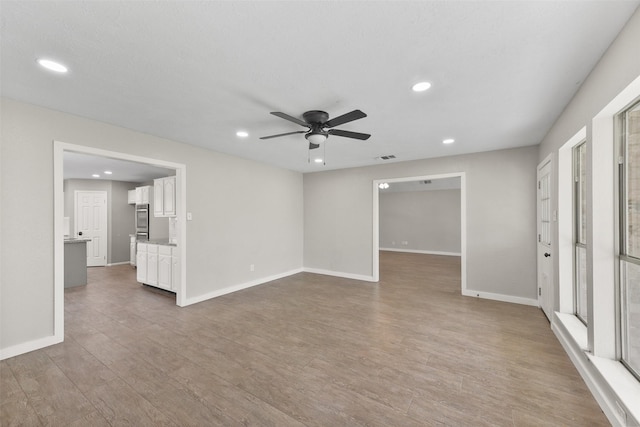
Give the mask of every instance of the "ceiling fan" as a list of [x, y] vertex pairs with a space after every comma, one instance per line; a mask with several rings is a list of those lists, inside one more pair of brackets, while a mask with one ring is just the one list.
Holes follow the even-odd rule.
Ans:
[[359, 110], [355, 110], [329, 120], [329, 116], [327, 112], [316, 110], [311, 110], [302, 114], [304, 121], [281, 112], [271, 112], [270, 114], [295, 123], [308, 128], [307, 130], [296, 131], [262, 137], [259, 139], [269, 139], [293, 134], [306, 133], [305, 137], [309, 142], [309, 150], [314, 149], [319, 147], [321, 143], [325, 141], [329, 135], [333, 135], [362, 140], [367, 140], [371, 135], [363, 133], [341, 130], [332, 128], [352, 121], [367, 117], [365, 113]]

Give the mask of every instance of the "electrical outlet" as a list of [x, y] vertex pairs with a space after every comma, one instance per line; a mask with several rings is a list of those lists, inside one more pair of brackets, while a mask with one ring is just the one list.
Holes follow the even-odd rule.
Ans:
[[396, 242], [394, 241], [392, 241], [392, 245], [395, 246], [396, 244]]
[[250, 264], [249, 269], [252, 273], [255, 269], [255, 265], [254, 264]]
[[402, 241], [402, 243], [401, 241], [402, 245], [407, 246], [408, 245], [408, 241]]

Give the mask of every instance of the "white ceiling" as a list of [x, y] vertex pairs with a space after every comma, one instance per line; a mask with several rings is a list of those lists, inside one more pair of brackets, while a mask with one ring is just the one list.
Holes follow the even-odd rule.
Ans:
[[[64, 152], [63, 162], [64, 179], [91, 179], [123, 181], [138, 183], [142, 183], [150, 181], [156, 178], [175, 175], [175, 170], [158, 167], [152, 165], [104, 157], [72, 152]], [[112, 174], [105, 174], [104, 171], [110, 171]], [[93, 177], [94, 173], [100, 177]]]
[[[1, 1], [1, 92], [5, 96], [171, 139], [303, 172], [377, 164], [376, 157], [393, 153], [401, 161], [538, 144], [635, 9], [640, 1], [341, 1], [172, 1], [150, 2], [128, 1]], [[338, 128], [373, 134], [367, 142], [331, 136], [326, 144], [326, 166], [312, 162], [323, 150], [314, 150], [311, 163], [307, 163], [307, 143], [302, 134], [262, 141], [257, 137], [305, 129], [269, 114], [273, 110], [297, 116], [310, 109], [326, 110], [332, 118], [357, 108], [369, 116]], [[66, 75], [55, 75], [36, 66], [38, 56], [61, 60], [71, 71]], [[414, 82], [428, 80], [433, 86], [428, 92], [414, 93], [409, 89]], [[241, 139], [234, 135], [239, 129], [249, 131], [250, 137]], [[443, 146], [442, 139], [455, 137], [456, 143]]]
[[420, 180], [396, 182], [390, 182], [388, 188], [378, 190], [381, 194], [385, 193], [402, 192], [428, 191], [439, 190], [453, 190], [461, 188], [461, 181], [460, 177], [450, 177], [448, 178], [441, 178], [425, 180]]

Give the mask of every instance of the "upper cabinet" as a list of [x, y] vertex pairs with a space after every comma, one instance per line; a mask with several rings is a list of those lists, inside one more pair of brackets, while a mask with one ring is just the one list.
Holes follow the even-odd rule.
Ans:
[[136, 204], [136, 190], [134, 189], [130, 190], [128, 190], [128, 204]]
[[154, 217], [171, 217], [176, 216], [176, 176], [171, 176], [154, 180]]
[[136, 192], [135, 203], [138, 204], [149, 204], [150, 202], [150, 191], [151, 187], [149, 186], [144, 186], [142, 187], [136, 187], [135, 192]]

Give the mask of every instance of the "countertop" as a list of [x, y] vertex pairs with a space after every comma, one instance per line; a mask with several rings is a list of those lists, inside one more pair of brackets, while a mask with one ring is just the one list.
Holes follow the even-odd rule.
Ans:
[[84, 243], [91, 241], [91, 239], [83, 238], [65, 238], [64, 241], [65, 244]]
[[168, 246], [177, 247], [177, 243], [172, 243], [167, 239], [152, 239], [148, 240], [141, 239], [137, 240], [137, 242], [138, 243], [152, 244]]

